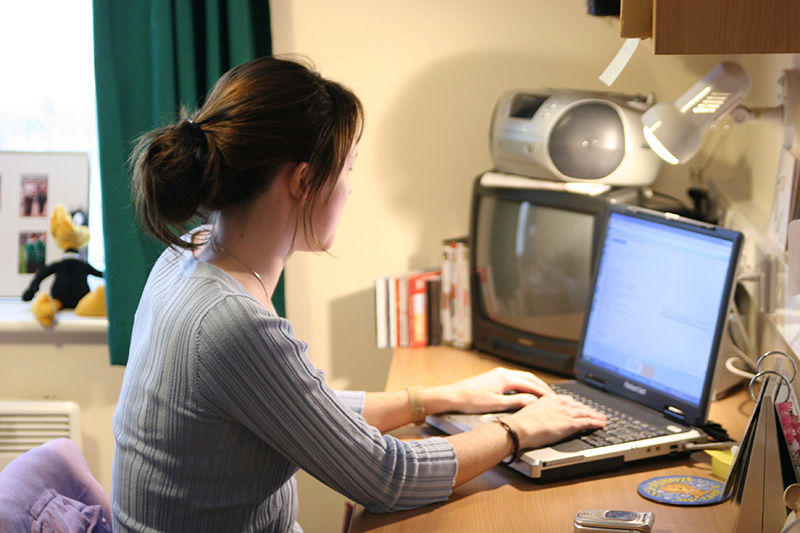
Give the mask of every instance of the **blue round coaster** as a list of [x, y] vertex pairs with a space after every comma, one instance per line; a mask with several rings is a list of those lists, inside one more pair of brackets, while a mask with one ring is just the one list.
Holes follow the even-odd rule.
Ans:
[[638, 491], [642, 496], [651, 500], [667, 504], [687, 506], [708, 505], [718, 503], [722, 500], [723, 484], [717, 481], [705, 478], [692, 476], [665, 476], [655, 478], [642, 482], [638, 487]]

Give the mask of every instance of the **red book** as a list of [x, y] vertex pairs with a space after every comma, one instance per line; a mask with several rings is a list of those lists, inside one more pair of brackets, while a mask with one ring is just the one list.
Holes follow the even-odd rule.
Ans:
[[428, 332], [428, 304], [427, 300], [428, 296], [426, 283], [428, 279], [438, 276], [442, 273], [438, 270], [415, 272], [410, 274], [408, 280], [409, 347], [420, 347], [427, 346], [429, 337]]

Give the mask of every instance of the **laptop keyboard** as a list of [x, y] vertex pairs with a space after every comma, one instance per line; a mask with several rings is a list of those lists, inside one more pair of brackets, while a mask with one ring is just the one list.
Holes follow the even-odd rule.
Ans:
[[552, 390], [560, 394], [565, 394], [586, 405], [606, 415], [606, 427], [583, 435], [577, 436], [580, 440], [593, 447], [598, 447], [629, 442], [668, 434], [668, 432], [630, 416], [603, 405], [571, 391], [562, 388], [557, 385], [551, 385]]

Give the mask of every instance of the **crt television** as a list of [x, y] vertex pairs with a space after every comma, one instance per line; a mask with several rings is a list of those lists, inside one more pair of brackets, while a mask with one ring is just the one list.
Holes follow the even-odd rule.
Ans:
[[637, 203], [638, 188], [613, 189], [606, 184], [547, 181], [496, 172], [485, 172], [474, 180], [470, 230], [470, 270], [473, 276], [472, 303], [473, 348], [531, 367], [566, 376], [574, 376], [574, 365], [588, 301], [593, 269], [598, 255], [598, 244], [611, 202]]

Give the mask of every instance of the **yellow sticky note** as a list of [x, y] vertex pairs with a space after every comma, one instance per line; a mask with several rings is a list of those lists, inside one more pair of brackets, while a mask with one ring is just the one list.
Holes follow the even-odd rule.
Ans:
[[712, 473], [716, 476], [723, 480], [727, 478], [733, 459], [733, 455], [731, 450], [706, 450], [706, 452], [712, 459]]

